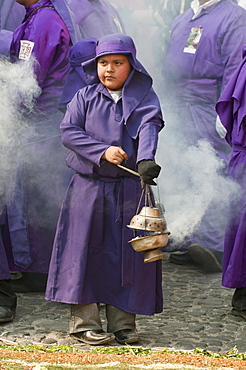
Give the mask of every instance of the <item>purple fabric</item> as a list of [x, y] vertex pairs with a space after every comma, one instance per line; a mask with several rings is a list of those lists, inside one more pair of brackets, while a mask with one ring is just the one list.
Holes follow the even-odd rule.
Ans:
[[69, 103], [77, 91], [81, 88], [86, 86], [87, 84], [82, 66], [81, 64], [86, 61], [95, 57], [96, 43], [98, 39], [92, 38], [88, 38], [78, 42], [73, 46], [71, 47], [69, 57], [70, 64], [70, 68], [63, 90], [58, 107], [61, 111], [65, 112], [67, 104]]
[[[139, 85], [133, 76], [142, 75], [151, 82], [151, 78], [146, 75], [133, 69], [130, 79], [124, 84], [122, 97], [116, 104], [107, 90], [100, 82], [79, 90], [69, 105], [61, 125], [63, 144], [71, 150], [66, 163], [76, 171], [68, 189], [60, 214], [51, 261], [46, 294], [46, 299], [65, 303], [84, 304], [99, 302], [116, 306], [128, 312], [151, 315], [162, 311], [162, 306], [161, 261], [143, 264], [143, 253], [136, 253], [128, 242], [133, 236], [133, 231], [126, 227], [136, 211], [141, 192], [141, 186], [139, 178], [102, 159], [102, 154], [111, 145], [121, 146], [127, 153], [129, 158], [124, 165], [136, 171], [136, 163], [142, 159], [154, 159], [157, 144], [158, 132], [164, 127], [158, 100], [149, 83]], [[134, 97], [130, 110], [128, 96]], [[121, 35], [121, 40], [129, 42], [129, 37]], [[109, 39], [113, 40], [120, 35], [111, 35]], [[97, 67], [94, 63], [94, 75]]]
[[14, 0], [0, 0], [0, 6], [1, 24], [1, 28], [6, 30], [13, 31], [21, 24], [23, 19], [24, 19], [25, 13], [25, 7], [21, 5]]
[[6, 57], [9, 55], [9, 51], [12, 38], [12, 33], [11, 31], [3, 30], [4, 29], [0, 30], [0, 57]]
[[246, 120], [246, 55], [246, 45], [244, 45], [243, 52], [243, 59], [222, 94], [216, 106], [217, 111], [223, 124], [227, 130], [227, 134], [226, 138], [232, 147], [232, 152], [229, 164], [229, 174], [241, 187], [241, 192], [236, 199], [233, 199], [230, 206], [228, 221], [225, 237], [224, 252], [223, 271], [222, 282], [223, 286], [230, 288], [235, 288], [246, 287], [246, 234], [245, 230], [246, 218], [246, 199], [245, 194], [246, 172], [246, 132], [245, 128]]
[[[14, 32], [10, 51], [11, 61], [15, 62], [19, 60], [20, 44], [20, 40], [26, 40], [34, 42], [33, 53], [39, 64], [35, 67], [35, 72], [39, 85], [42, 89], [42, 93], [37, 100], [37, 109], [54, 110], [58, 104], [69, 68], [69, 61], [70, 37], [67, 28], [59, 15], [52, 7], [52, 3], [48, 0], [42, 0], [42, 1], [31, 5], [27, 8], [26, 15], [23, 23]], [[43, 7], [36, 11], [39, 7]], [[46, 40], [45, 44], [43, 40]]]
[[[94, 37], [99, 39], [105, 35], [119, 32], [122, 33], [125, 31], [124, 26], [121, 20], [117, 11], [109, 1], [105, 0], [82, 0], [82, 5], [80, 0], [66, 0], [69, 6], [75, 15], [76, 21], [79, 25], [81, 36], [81, 38]], [[83, 12], [78, 12], [79, 7], [83, 9]]]
[[105, 0], [51, 0], [53, 5], [64, 21], [70, 33], [73, 44], [84, 38], [92, 37], [99, 38], [107, 34], [118, 32], [124, 32], [124, 26], [117, 11], [109, 1]]
[[[246, 10], [229, 0], [221, 0], [220, 2], [203, 10], [197, 18], [192, 19], [194, 13], [190, 8], [173, 21], [171, 37], [163, 66], [164, 81], [163, 86], [163, 101], [168, 103], [165, 111], [166, 121], [173, 125], [173, 129], [180, 133], [187, 145], [196, 145], [200, 139], [207, 139], [211, 144], [219, 157], [228, 165], [231, 151], [229, 144], [219, 136], [216, 130], [216, 115], [215, 105], [221, 93], [240, 62], [242, 44], [246, 43]], [[226, 220], [225, 215], [226, 210], [221, 210], [219, 215], [217, 204], [212, 204], [199, 226], [191, 238], [191, 242], [198, 242], [209, 248], [223, 251], [223, 238]], [[183, 52], [192, 28], [201, 27], [202, 34], [195, 53]]]

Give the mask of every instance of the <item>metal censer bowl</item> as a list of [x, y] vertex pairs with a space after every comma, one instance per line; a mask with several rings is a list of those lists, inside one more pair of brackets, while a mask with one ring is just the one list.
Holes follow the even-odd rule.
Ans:
[[158, 260], [163, 258], [164, 254], [159, 248], [166, 246], [168, 242], [168, 236], [170, 233], [167, 229], [167, 225], [164, 217], [160, 217], [159, 209], [152, 207], [143, 207], [140, 213], [136, 215], [131, 219], [130, 224], [126, 226], [135, 230], [144, 230], [145, 235], [136, 237], [129, 241], [135, 251], [140, 252], [144, 252], [144, 262], [150, 262]]

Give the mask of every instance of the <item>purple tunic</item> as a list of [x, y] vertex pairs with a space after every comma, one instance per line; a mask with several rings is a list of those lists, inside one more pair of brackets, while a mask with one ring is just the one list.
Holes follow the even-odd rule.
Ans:
[[[136, 163], [143, 159], [154, 159], [159, 130], [164, 126], [158, 99], [151, 86], [153, 81], [133, 55], [133, 48], [129, 43], [130, 37], [121, 35], [111, 35], [103, 39], [97, 50], [97, 56], [101, 46], [107, 45], [101, 55], [108, 54], [110, 50], [121, 54], [127, 51], [133, 69], [123, 88], [122, 96], [116, 104], [107, 90], [100, 82], [80, 89], [69, 105], [61, 126], [63, 144], [71, 150], [66, 163], [76, 171], [68, 189], [60, 214], [50, 266], [46, 295], [45, 299], [73, 304], [85, 304], [97, 302], [113, 305], [131, 313], [151, 315], [162, 311], [162, 274], [161, 261], [144, 264], [142, 253], [135, 252], [128, 242], [133, 236], [133, 231], [126, 227], [136, 211], [141, 192], [141, 185], [138, 177], [134, 176], [101, 158], [105, 150], [112, 145], [121, 146], [127, 153], [129, 158], [125, 164], [129, 168], [136, 170]], [[86, 73], [97, 73], [94, 61], [84, 67]]]
[[[228, 163], [230, 156], [231, 149], [227, 142], [219, 136], [216, 130], [216, 113], [215, 106], [220, 94], [240, 62], [241, 49], [246, 40], [246, 11], [230, 0], [221, 0], [221, 1], [203, 10], [197, 18], [192, 19], [194, 14], [192, 8], [186, 11], [175, 19], [173, 23], [171, 37], [163, 67], [164, 80], [163, 93], [163, 101], [170, 103], [166, 107], [166, 121], [173, 125], [173, 129], [177, 131], [188, 145], [197, 145], [199, 139], [207, 139], [211, 144], [219, 157]], [[223, 251], [223, 240], [225, 223], [223, 210], [217, 211], [218, 207], [216, 200], [191, 238], [191, 242], [198, 242], [209, 248]], [[193, 44], [191, 41], [193, 35]]]
[[232, 152], [229, 164], [229, 174], [241, 187], [241, 192], [231, 203], [229, 212], [228, 223], [225, 235], [223, 269], [222, 282], [223, 286], [230, 288], [235, 288], [246, 287], [246, 231], [245, 227], [246, 223], [246, 198], [245, 194], [246, 174], [246, 132], [245, 128], [246, 120], [246, 44], [243, 51], [243, 59], [230, 81], [223, 92], [216, 106], [217, 111], [223, 124], [227, 130], [227, 134], [226, 139], [232, 147]]

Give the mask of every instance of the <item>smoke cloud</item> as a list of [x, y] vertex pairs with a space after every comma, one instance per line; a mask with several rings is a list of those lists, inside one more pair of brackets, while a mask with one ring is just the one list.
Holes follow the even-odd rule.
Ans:
[[162, 171], [158, 181], [159, 190], [155, 190], [156, 196], [164, 206], [165, 210], [165, 216], [169, 230], [171, 234], [170, 238], [175, 244], [180, 245], [192, 234], [196, 226], [198, 226], [209, 207], [216, 203], [218, 216], [226, 217], [228, 206], [231, 199], [239, 194], [239, 186], [232, 181], [229, 177], [225, 176], [225, 164], [216, 154], [209, 142], [205, 140], [200, 140], [196, 146], [187, 146], [172, 129], [172, 127], [167, 125], [160, 134], [159, 145], [156, 158], [157, 162], [162, 166]]
[[24, 109], [27, 112], [31, 112], [34, 105], [35, 98], [39, 95], [40, 91], [33, 73], [33, 62], [29, 62], [17, 64], [12, 64], [5, 59], [0, 59], [0, 109], [1, 113], [0, 118], [0, 148], [1, 152], [0, 171], [1, 182], [0, 183], [0, 194], [2, 199], [6, 188], [10, 191], [11, 183], [10, 178], [14, 170], [16, 161], [17, 149], [20, 144], [20, 137], [27, 124], [24, 119], [22, 113]]

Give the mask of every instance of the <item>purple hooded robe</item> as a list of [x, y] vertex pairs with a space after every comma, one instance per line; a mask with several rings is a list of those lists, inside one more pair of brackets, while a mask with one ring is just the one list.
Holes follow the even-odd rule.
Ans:
[[225, 236], [224, 253], [222, 281], [223, 286], [230, 288], [237, 288], [246, 287], [246, 219], [246, 198], [245, 194], [246, 174], [246, 81], [246, 44], [243, 49], [243, 59], [222, 94], [216, 106], [216, 108], [221, 120], [227, 131], [226, 139], [232, 148], [232, 152], [229, 164], [229, 174], [241, 187], [241, 192], [236, 198], [232, 200], [229, 211], [228, 220]]
[[158, 133], [164, 126], [158, 98], [152, 88], [152, 79], [135, 57], [136, 49], [130, 36], [116, 34], [103, 37], [99, 42], [96, 51], [97, 56], [108, 54], [126, 54], [132, 66], [132, 70], [122, 90], [122, 96], [116, 104], [105, 86], [99, 82], [96, 72], [96, 59], [84, 64], [85, 74], [92, 84], [78, 91], [69, 105], [61, 126], [63, 144], [70, 149], [66, 164], [76, 171], [71, 181], [60, 213], [51, 261], [45, 299], [73, 304], [87, 304], [95, 302], [109, 304], [131, 313], [151, 315], [162, 311], [162, 261], [158, 261], [144, 264], [142, 253], [136, 252], [128, 242], [133, 236], [133, 231], [126, 226], [136, 212], [141, 192], [141, 185], [138, 177], [127, 172], [101, 158], [106, 149], [112, 145], [121, 146], [127, 153], [129, 158], [124, 165], [136, 171], [136, 163], [145, 159], [154, 159], [157, 145]]
[[[180, 133], [187, 145], [196, 145], [200, 139], [206, 139], [211, 143], [217, 154], [227, 164], [229, 160], [231, 149], [227, 142], [219, 136], [216, 130], [216, 115], [215, 105], [222, 91], [240, 62], [241, 49], [246, 40], [246, 11], [230, 0], [222, 0], [204, 10], [193, 20], [194, 13], [191, 8], [180, 15], [173, 21], [171, 37], [163, 67], [164, 82], [163, 89], [163, 98], [166, 115], [166, 121], [173, 125], [173, 129]], [[219, 209], [216, 199], [206, 213], [201, 223], [190, 238], [191, 243], [197, 242], [205, 246], [223, 252], [223, 239], [226, 220], [224, 218], [225, 210]], [[192, 33], [197, 35], [198, 43], [192, 47], [191, 39]]]
[[87, 83], [82, 66], [82, 63], [95, 57], [96, 43], [97, 39], [91, 37], [77, 42], [76, 44], [71, 47], [69, 55], [70, 69], [67, 77], [65, 83], [58, 107], [61, 111], [65, 112], [67, 104], [69, 103], [77, 91], [83, 87], [87, 86]]

